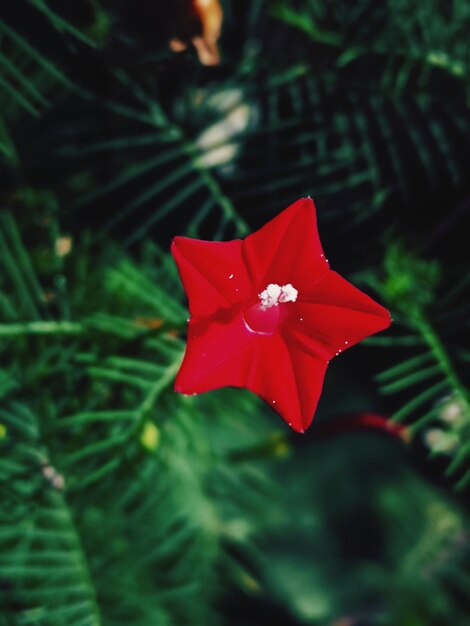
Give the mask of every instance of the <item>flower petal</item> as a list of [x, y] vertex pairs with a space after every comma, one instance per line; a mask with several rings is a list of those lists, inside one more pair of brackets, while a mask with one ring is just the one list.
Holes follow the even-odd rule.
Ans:
[[260, 396], [272, 408], [296, 431], [302, 432], [310, 425], [320, 396], [327, 363], [294, 346], [289, 346], [280, 332], [270, 336], [255, 335], [247, 330], [240, 315], [226, 321], [190, 320], [188, 340], [185, 356], [175, 382], [175, 390], [187, 394], [200, 393], [227, 386], [246, 388]]
[[192, 318], [189, 323], [187, 347], [183, 361], [175, 382], [175, 390], [185, 394], [200, 393], [225, 386], [231, 386], [244, 387], [251, 368], [254, 345], [251, 335], [247, 331], [240, 313], [238, 313], [228, 319], [204, 319]]
[[312, 198], [305, 198], [297, 201], [260, 229], [247, 237], [244, 241], [244, 250], [247, 266], [254, 285], [259, 291], [271, 283], [282, 285], [292, 283], [296, 289], [303, 289], [315, 283], [328, 268], [317, 231], [315, 207]]
[[256, 348], [250, 377], [245, 386], [265, 400], [268, 405], [278, 412], [287, 424], [298, 432], [303, 432], [311, 423], [321, 392], [327, 363], [303, 351], [288, 343], [279, 332], [270, 337], [262, 337], [256, 338]]
[[246, 298], [251, 291], [250, 283], [242, 253], [242, 243], [239, 239], [227, 242], [212, 242], [182, 237], [175, 237], [172, 244], [172, 253], [177, 265], [189, 302], [190, 311], [192, 315], [201, 316], [209, 316], [214, 314], [217, 310], [228, 307]]
[[390, 326], [391, 319], [388, 311], [335, 272], [329, 271], [322, 279], [307, 295], [303, 295], [291, 308], [285, 325], [288, 329], [289, 336], [296, 344], [301, 345], [311, 353], [329, 359], [365, 338]]

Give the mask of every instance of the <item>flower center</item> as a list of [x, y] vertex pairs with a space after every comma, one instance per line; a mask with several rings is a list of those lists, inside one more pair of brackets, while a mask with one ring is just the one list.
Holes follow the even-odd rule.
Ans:
[[281, 310], [279, 305], [290, 302], [295, 302], [297, 298], [298, 292], [290, 283], [282, 286], [276, 284], [269, 284], [258, 296], [260, 301], [248, 307], [244, 312], [243, 317], [246, 328], [251, 332], [261, 334], [272, 334], [277, 328], [281, 315]]

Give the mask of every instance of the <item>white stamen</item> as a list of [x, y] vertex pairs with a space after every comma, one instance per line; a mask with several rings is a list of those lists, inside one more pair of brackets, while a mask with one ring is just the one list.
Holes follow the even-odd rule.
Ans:
[[272, 306], [277, 306], [279, 302], [279, 298], [281, 293], [281, 287], [276, 284], [269, 284], [265, 290], [258, 294], [260, 298], [262, 306], [265, 308], [268, 308]]
[[298, 290], [293, 287], [292, 284], [288, 284], [281, 287], [281, 294], [279, 300], [280, 303], [289, 302], [295, 302], [298, 294]]
[[294, 288], [291, 283], [281, 286], [277, 284], [269, 284], [265, 290], [258, 294], [261, 301], [262, 308], [266, 309], [274, 306], [278, 306], [280, 303], [295, 302], [298, 294], [298, 290]]

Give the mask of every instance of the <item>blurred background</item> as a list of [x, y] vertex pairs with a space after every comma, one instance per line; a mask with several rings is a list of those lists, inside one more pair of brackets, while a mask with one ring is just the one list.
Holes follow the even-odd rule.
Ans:
[[[302, 626], [467, 626], [470, 622], [470, 465], [468, 248], [470, 196], [470, 5], [468, 0], [290, 0], [2, 0], [0, 12], [0, 626]], [[227, 389], [195, 397], [178, 396], [171, 388], [184, 351], [187, 306], [168, 247], [172, 236], [184, 234], [214, 240], [244, 237], [301, 196], [315, 198], [322, 242], [332, 267], [393, 311], [393, 327], [332, 361], [314, 423], [304, 436], [293, 434], [277, 415], [249, 392]]]

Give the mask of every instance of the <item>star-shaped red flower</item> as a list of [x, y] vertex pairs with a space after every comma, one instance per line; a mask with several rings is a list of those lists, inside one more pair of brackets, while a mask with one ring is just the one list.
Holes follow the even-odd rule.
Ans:
[[320, 395], [326, 368], [331, 358], [366, 337], [388, 327], [391, 321], [388, 311], [335, 272], [331, 271], [324, 255], [317, 230], [314, 201], [308, 198], [299, 200], [246, 239], [223, 242], [214, 242], [178, 237], [173, 240], [172, 252], [189, 300], [190, 314], [186, 352], [175, 383], [175, 390], [187, 394], [200, 393], [226, 386], [244, 387], [259, 395], [296, 431], [303, 432], [311, 423]]

